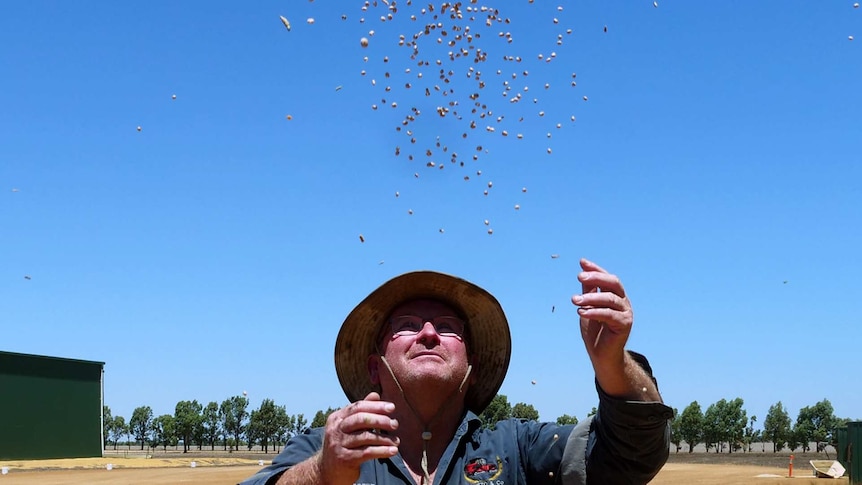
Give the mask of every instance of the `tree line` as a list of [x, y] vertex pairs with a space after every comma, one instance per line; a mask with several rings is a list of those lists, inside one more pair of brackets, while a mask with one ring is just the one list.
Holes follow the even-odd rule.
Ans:
[[[127, 423], [123, 416], [113, 416], [109, 407], [104, 405], [104, 445], [116, 448], [121, 441], [130, 442], [154, 448], [183, 445], [184, 454], [195, 444], [200, 451], [205, 445], [214, 451], [217, 445], [228, 451], [238, 450], [243, 444], [250, 450], [258, 444], [266, 454], [271, 448], [275, 453], [293, 436], [312, 428], [324, 426], [329, 415], [338, 409], [318, 410], [310, 424], [303, 414], [288, 415], [285, 405], [278, 405], [271, 399], [264, 399], [258, 409], [248, 411], [249, 402], [246, 396], [233, 396], [220, 403], [213, 401], [204, 406], [196, 400], [177, 402], [173, 415], [154, 416], [150, 406], [136, 407]], [[710, 405], [704, 412], [696, 400], [679, 413], [675, 407], [671, 430], [671, 442], [679, 453], [684, 442], [691, 453], [699, 443], [716, 452], [752, 451], [753, 443], [772, 443], [774, 453], [785, 449], [809, 451], [813, 442], [817, 452], [823, 451], [828, 444], [837, 448], [837, 430], [851, 419], [836, 417], [830, 402], [826, 399], [800, 410], [794, 424], [780, 401], [769, 408], [762, 429], [755, 429], [756, 415], [748, 416], [741, 398], [730, 400], [722, 399]], [[511, 418], [538, 420], [540, 415], [533, 405], [521, 402], [511, 405], [506, 395], [497, 394], [480, 416], [483, 426], [493, 428], [498, 421]], [[556, 418], [556, 423], [562, 425], [579, 423], [576, 416], [565, 414]], [[597, 413], [594, 406], [586, 417]]]
[[769, 407], [761, 429], [755, 429], [756, 415], [748, 417], [741, 397], [730, 400], [722, 399], [712, 404], [703, 412], [698, 401], [693, 401], [680, 414], [674, 407], [674, 419], [672, 423], [671, 442], [679, 453], [684, 441], [690, 454], [698, 444], [703, 444], [708, 452], [712, 449], [716, 452], [752, 451], [753, 443], [761, 443], [761, 451], [765, 451], [765, 444], [771, 442], [774, 454], [783, 450], [809, 452], [813, 443], [815, 452], [823, 452], [828, 444], [837, 449], [837, 430], [845, 425], [852, 419], [836, 417], [830, 401], [826, 399], [800, 409], [794, 423], [781, 400]]
[[[284, 405], [278, 405], [271, 399], [264, 399], [257, 410], [248, 410], [249, 402], [246, 396], [233, 396], [220, 403], [213, 401], [204, 406], [196, 400], [177, 402], [174, 413], [155, 416], [150, 406], [142, 406], [135, 408], [129, 421], [120, 415], [114, 416], [107, 404], [103, 409], [103, 432], [105, 449], [111, 446], [116, 450], [121, 442], [138, 445], [142, 451], [147, 446], [152, 448], [176, 446], [182, 441], [184, 454], [195, 444], [200, 451], [205, 446], [214, 451], [217, 445], [227, 451], [234, 451], [245, 445], [250, 450], [258, 444], [266, 454], [271, 448], [277, 453], [291, 436], [302, 433], [311, 428], [324, 426], [329, 415], [339, 408], [329, 408], [317, 411], [310, 424], [303, 414], [289, 415]], [[507, 396], [498, 394], [480, 416], [484, 426], [493, 428], [498, 421], [510, 418], [539, 420], [539, 415], [534, 406], [523, 402], [510, 405]], [[578, 418], [568, 415], [557, 418], [557, 424], [577, 424]], [[594, 407], [590, 414], [596, 413]]]
[[[121, 441], [131, 442], [130, 437], [142, 451], [146, 445], [155, 449], [159, 447], [176, 446], [182, 441], [184, 454], [195, 444], [200, 451], [206, 445], [212, 450], [219, 445], [226, 451], [238, 450], [245, 443], [250, 451], [257, 444], [266, 452], [281, 446], [292, 436], [303, 432], [309, 428], [309, 423], [303, 414], [289, 415], [284, 405], [278, 405], [271, 399], [264, 399], [257, 410], [248, 410], [249, 402], [246, 396], [233, 396], [220, 403], [213, 401], [204, 406], [196, 400], [177, 402], [173, 416], [169, 414], [155, 416], [150, 406], [142, 406], [135, 408], [128, 422], [121, 416], [113, 416], [109, 406], [103, 406], [103, 428], [104, 444], [106, 448], [112, 444], [115, 450]], [[319, 411], [310, 426], [317, 426], [325, 423], [324, 411]]]

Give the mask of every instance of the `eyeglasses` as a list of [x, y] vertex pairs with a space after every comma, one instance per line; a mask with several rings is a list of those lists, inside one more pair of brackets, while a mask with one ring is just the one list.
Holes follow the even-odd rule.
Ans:
[[396, 336], [416, 336], [424, 327], [425, 323], [430, 322], [439, 336], [462, 339], [465, 328], [465, 322], [459, 318], [454, 316], [439, 316], [430, 319], [415, 315], [402, 315], [393, 317], [389, 321], [392, 333]]

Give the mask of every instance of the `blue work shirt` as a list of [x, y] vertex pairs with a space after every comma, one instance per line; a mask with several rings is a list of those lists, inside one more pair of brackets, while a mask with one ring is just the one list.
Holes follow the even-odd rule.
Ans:
[[[599, 405], [596, 415], [576, 425], [559, 425], [525, 420], [511, 419], [498, 422], [494, 430], [482, 428], [480, 419], [472, 412], [467, 412], [438, 464], [434, 480], [435, 485], [471, 484], [476, 485], [528, 485], [643, 484], [649, 482], [666, 462], [669, 451], [669, 420], [673, 415], [672, 409], [659, 402], [626, 401], [607, 396], [598, 385]], [[323, 428], [315, 428], [292, 438], [271, 464], [240, 485], [272, 485], [286, 469], [309, 458], [321, 449], [323, 438]], [[399, 454], [391, 458], [370, 460], [362, 464], [356, 485], [414, 485], [413, 479]]]

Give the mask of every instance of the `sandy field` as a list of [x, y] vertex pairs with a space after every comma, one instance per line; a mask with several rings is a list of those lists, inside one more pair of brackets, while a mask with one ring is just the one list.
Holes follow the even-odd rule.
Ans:
[[[255, 473], [260, 467], [258, 460], [228, 457], [209, 458], [203, 457], [179, 458], [125, 458], [117, 456], [106, 458], [22, 461], [0, 463], [0, 467], [8, 467], [8, 473], [0, 476], [0, 485], [29, 484], [53, 485], [90, 484], [143, 485], [168, 485], [178, 484], [201, 485], [233, 485]], [[801, 463], [795, 469], [793, 478], [787, 478], [788, 471], [786, 467], [731, 464], [714, 464], [669, 462], [652, 483], [658, 485], [729, 485], [741, 484], [847, 485], [850, 481], [845, 477], [838, 479], [815, 479], [812, 470]], [[112, 464], [112, 470], [107, 470], [107, 464]], [[268, 457], [263, 464], [270, 463]], [[192, 460], [196, 466], [191, 468]]]

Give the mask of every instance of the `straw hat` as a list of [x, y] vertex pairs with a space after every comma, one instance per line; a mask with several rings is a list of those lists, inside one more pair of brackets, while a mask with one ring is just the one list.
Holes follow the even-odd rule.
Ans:
[[335, 349], [335, 367], [341, 386], [351, 403], [362, 399], [369, 393], [377, 390], [370, 380], [367, 368], [367, 357], [375, 352], [375, 342], [384, 321], [397, 306], [408, 301], [418, 299], [431, 299], [441, 301], [459, 310], [467, 322], [468, 348], [473, 357], [473, 370], [474, 382], [468, 389], [466, 397], [466, 407], [477, 414], [481, 413], [496, 395], [506, 375], [511, 353], [511, 339], [507, 320], [500, 304], [490, 293], [476, 285], [460, 278], [432, 271], [418, 271], [400, 275], [388, 281], [375, 290], [354, 308], [344, 321], [338, 334]]

